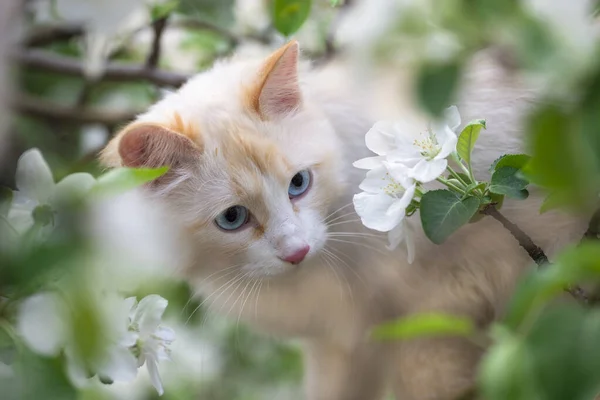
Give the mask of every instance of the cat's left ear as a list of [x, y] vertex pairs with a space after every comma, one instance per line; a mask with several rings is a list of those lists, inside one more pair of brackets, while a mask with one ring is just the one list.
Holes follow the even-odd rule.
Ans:
[[297, 41], [291, 41], [269, 56], [265, 61], [260, 69], [256, 80], [246, 94], [247, 106], [264, 120], [275, 119], [295, 111], [301, 106], [302, 98], [298, 80], [299, 45]]

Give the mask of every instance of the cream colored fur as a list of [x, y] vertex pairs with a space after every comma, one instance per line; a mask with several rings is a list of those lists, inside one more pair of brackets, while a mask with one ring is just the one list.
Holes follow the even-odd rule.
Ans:
[[[133, 124], [151, 123], [187, 136], [202, 153], [194, 163], [179, 166], [174, 178], [149, 190], [150, 194], [169, 204], [173, 217], [186, 227], [182, 236], [191, 249], [182, 271], [213, 309], [248, 322], [264, 332], [280, 336], [302, 338], [306, 344], [306, 398], [310, 400], [378, 400], [390, 389], [402, 400], [454, 399], [472, 386], [476, 365], [483, 349], [463, 339], [431, 339], [397, 343], [376, 344], [367, 337], [370, 329], [380, 322], [412, 313], [432, 310], [467, 315], [483, 326], [500, 317], [519, 275], [532, 263], [528, 256], [496, 221], [487, 218], [462, 228], [440, 247], [428, 241], [419, 227], [418, 216], [412, 217], [417, 245], [415, 264], [407, 265], [402, 249], [393, 253], [385, 250], [385, 237], [377, 239], [360, 224], [350, 205], [364, 172], [351, 167], [352, 162], [368, 155], [363, 136], [380, 115], [402, 116], [408, 103], [388, 94], [403, 86], [396, 74], [359, 84], [337, 64], [321, 72], [300, 72], [302, 102], [296, 110], [279, 118], [261, 119], [246, 106], [247, 89], [255, 82], [263, 61], [236, 61], [220, 65], [194, 78], [179, 91], [159, 102]], [[485, 178], [489, 164], [501, 154], [522, 151], [520, 118], [535, 96], [483, 54], [475, 62], [458, 104], [464, 122], [474, 118], [487, 118], [488, 131], [483, 132], [475, 150], [476, 177]], [[527, 201], [507, 201], [502, 210], [551, 255], [557, 248], [580, 236], [586, 223], [555, 212], [538, 215], [541, 196], [534, 190]], [[237, 201], [246, 201], [258, 221], [256, 226], [233, 233], [220, 232], [212, 222], [219, 212]], [[312, 245], [308, 258], [297, 266], [279, 262], [276, 241], [286, 223], [294, 227], [297, 236]], [[315, 179], [308, 195], [292, 204], [287, 197], [284, 180], [301, 169], [315, 165]], [[109, 166], [120, 166], [119, 142], [129, 127], [106, 148], [102, 159]], [[248, 160], [258, 155], [271, 162], [270, 171], [262, 172]], [[334, 232], [352, 232], [357, 236], [331, 236]], [[381, 103], [390, 104], [386, 111], [378, 107]], [[174, 112], [182, 122], [174, 124]], [[278, 103], [268, 102], [265, 107], [274, 107]]]

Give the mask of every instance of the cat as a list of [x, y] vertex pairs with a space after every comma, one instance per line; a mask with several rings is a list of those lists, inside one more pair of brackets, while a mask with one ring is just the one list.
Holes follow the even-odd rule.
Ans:
[[[475, 368], [486, 347], [462, 338], [432, 338], [401, 342], [375, 342], [368, 337], [372, 327], [384, 321], [418, 312], [435, 311], [466, 315], [483, 327], [500, 316], [519, 276], [533, 263], [501, 225], [488, 217], [462, 228], [441, 245], [434, 245], [424, 236], [417, 216], [410, 218], [416, 245], [416, 261], [408, 265], [404, 248], [388, 252], [384, 236], [363, 227], [351, 203], [365, 172], [352, 167], [352, 162], [370, 155], [363, 138], [374, 122], [365, 105], [372, 99], [366, 94], [352, 93], [351, 79], [335, 72], [306, 69], [300, 59], [299, 44], [292, 40], [263, 60], [226, 60], [188, 80], [179, 90], [166, 96], [118, 133], [101, 153], [101, 162], [108, 167], [171, 166], [170, 171], [145, 189], [149, 197], [167, 203], [172, 218], [183, 226], [181, 238], [190, 252], [182, 256], [181, 272], [214, 309], [240, 319], [271, 335], [299, 338], [305, 343], [305, 387], [308, 400], [379, 400], [389, 391], [402, 400], [453, 399], [470, 390], [475, 381]], [[502, 153], [522, 151], [519, 117], [534, 97], [490, 64], [481, 63], [467, 78], [459, 104], [464, 120], [486, 117], [488, 127], [475, 149], [475, 175], [484, 178], [489, 164]], [[555, 212], [538, 215], [541, 195], [534, 188], [528, 201], [507, 201], [501, 210], [550, 253], [584, 232], [585, 221]]]

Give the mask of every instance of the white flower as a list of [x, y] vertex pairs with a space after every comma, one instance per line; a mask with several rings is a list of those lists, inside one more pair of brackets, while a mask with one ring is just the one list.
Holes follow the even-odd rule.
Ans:
[[399, 224], [388, 233], [388, 237], [389, 245], [386, 247], [390, 250], [395, 250], [400, 243], [404, 242], [406, 246], [407, 256], [407, 260], [411, 265], [414, 260], [415, 254], [415, 246], [414, 241], [412, 235], [412, 228], [405, 217]]
[[414, 196], [416, 187], [415, 181], [407, 176], [407, 168], [400, 164], [391, 164], [383, 161], [381, 166], [374, 168], [367, 172], [366, 178], [359, 186], [363, 192], [355, 195], [353, 199], [355, 209], [363, 224], [368, 228], [384, 232], [389, 232], [390, 249], [395, 248], [401, 241], [405, 241], [409, 247], [408, 256], [409, 262], [413, 262], [414, 254], [412, 247], [412, 241], [407, 237], [408, 232], [404, 227], [404, 221], [406, 214], [406, 209], [410, 204]]
[[[85, 303], [90, 309], [82, 307], [81, 297], [70, 298], [65, 292], [61, 295], [51, 292], [41, 293], [28, 298], [21, 304], [18, 314], [17, 329], [24, 341], [34, 352], [48, 356], [55, 356], [64, 350], [67, 362], [67, 374], [75, 386], [82, 387], [87, 383], [90, 371], [104, 380], [129, 382], [137, 376], [137, 362], [129, 348], [134, 345], [137, 338], [136, 334], [128, 331], [128, 313], [132, 303], [111, 295], [97, 297], [88, 291]], [[87, 359], [84, 354], [88, 355], [90, 349], [80, 347], [85, 341], [85, 332], [82, 332], [81, 315], [77, 310], [92, 311], [102, 332], [94, 332], [100, 337], [104, 346], [93, 353], [93, 357]]]
[[379, 156], [360, 159], [353, 164], [356, 168], [370, 169], [378, 167], [385, 160], [392, 163], [399, 163], [408, 167], [407, 176], [425, 184], [440, 176], [447, 167], [447, 157], [456, 150], [457, 138], [455, 131], [461, 122], [457, 108], [453, 106], [446, 110], [444, 121], [431, 124], [427, 131], [418, 136], [398, 122], [394, 123], [386, 121], [377, 122], [367, 133], [365, 138], [367, 147]]
[[136, 350], [138, 354], [138, 366], [142, 366], [145, 363], [147, 367], [152, 385], [153, 385], [161, 396], [164, 392], [158, 369], [158, 362], [165, 360], [170, 360], [170, 351], [169, 347], [175, 338], [174, 330], [160, 325], [162, 316], [169, 302], [158, 295], [150, 295], [142, 299], [139, 304], [134, 304], [130, 312], [130, 329], [139, 335], [136, 345]]
[[33, 212], [37, 209], [40, 216], [47, 219], [48, 225], [52, 224], [54, 216], [52, 206], [62, 201], [81, 195], [90, 189], [95, 182], [91, 174], [83, 173], [77, 173], [69, 175], [56, 184], [55, 183], [50, 169], [39, 150], [34, 148], [24, 152], [18, 160], [16, 174], [16, 186], [18, 190], [14, 193], [12, 204], [7, 216], [10, 223], [18, 232], [23, 233], [33, 226], [34, 222]]

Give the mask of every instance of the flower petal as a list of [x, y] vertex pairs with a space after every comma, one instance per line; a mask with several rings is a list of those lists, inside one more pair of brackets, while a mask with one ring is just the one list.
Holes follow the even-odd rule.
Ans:
[[435, 159], [430, 161], [426, 160], [421, 160], [415, 167], [410, 170], [409, 176], [420, 182], [425, 183], [432, 181], [439, 177], [445, 170], [447, 166], [447, 159], [435, 160]]
[[395, 228], [388, 232], [388, 236], [389, 246], [385, 246], [390, 250], [395, 250], [399, 244], [400, 243], [404, 240], [405, 240], [405, 236], [404, 223], [399, 223]]
[[455, 105], [448, 107], [444, 112], [444, 119], [445, 123], [449, 126], [452, 131], [456, 132], [456, 129], [460, 126], [461, 122], [461, 117], [457, 107]]
[[24, 195], [29, 198], [43, 204], [47, 202], [49, 198], [53, 193], [55, 184], [52, 175], [51, 170], [38, 149], [34, 148], [26, 151], [21, 156], [18, 161], [15, 179], [17, 188]]
[[88, 192], [95, 183], [96, 182], [93, 176], [87, 173], [75, 173], [70, 175], [69, 175], [63, 179], [56, 185], [56, 189], [53, 197], [50, 201], [53, 203], [63, 201], [81, 196]]
[[138, 326], [141, 338], [150, 336], [159, 326], [163, 314], [168, 304], [168, 301], [160, 296], [156, 295], [148, 295], [141, 300], [138, 305], [133, 322]]
[[363, 225], [368, 228], [383, 232], [386, 232], [394, 228], [403, 216], [391, 215], [387, 215], [387, 212], [397, 199], [394, 198], [385, 194], [373, 194], [362, 192], [354, 196], [353, 200], [356, 212], [361, 218]]
[[369, 157], [358, 160], [353, 163], [353, 166], [360, 169], [373, 169], [378, 167], [381, 166], [381, 162], [386, 158], [382, 156], [376, 156], [374, 157]]
[[99, 375], [107, 377], [114, 381], [129, 382], [135, 379], [137, 375], [137, 360], [128, 348], [119, 346], [111, 349], [110, 350], [105, 362], [103, 364], [97, 371]]
[[36, 352], [43, 355], [52, 356], [57, 355], [66, 341], [67, 331], [59, 300], [54, 294], [48, 293], [34, 295], [26, 299], [21, 305], [18, 314], [17, 329], [24, 340], [29, 347]]
[[78, 388], [82, 388], [86, 386], [89, 382], [90, 374], [86, 368], [83, 362], [81, 362], [80, 358], [75, 355], [71, 347], [67, 347], [65, 350], [66, 362], [66, 369], [67, 375], [74, 386]]
[[153, 334], [153, 336], [163, 341], [170, 343], [174, 341], [176, 336], [174, 330], [168, 327], [160, 326]]
[[409, 168], [403, 164], [399, 163], [393, 163], [385, 162], [384, 165], [386, 167], [389, 174], [392, 178], [402, 186], [405, 190], [411, 186], [415, 185], [414, 179], [410, 177], [410, 168]]
[[147, 359], [146, 364], [149, 374], [151, 383], [155, 388], [160, 396], [162, 396], [164, 392], [162, 382], [159, 374], [157, 361], [148, 355]]
[[360, 183], [359, 188], [364, 191], [370, 193], [374, 194], [379, 193], [383, 193], [383, 189], [389, 182], [388, 176], [388, 172], [384, 165], [380, 163], [380, 167], [375, 168], [368, 171], [364, 180]]
[[388, 233], [389, 245], [386, 247], [390, 250], [394, 250], [401, 242], [405, 242], [406, 246], [407, 254], [407, 260], [410, 265], [414, 262], [415, 253], [415, 249], [414, 240], [412, 234], [412, 229], [410, 225], [406, 219], [403, 219], [399, 225]]
[[34, 225], [34, 221], [32, 213], [32, 210], [25, 209], [14, 207], [9, 210], [7, 219], [10, 224], [15, 230], [21, 234], [25, 233], [28, 230]]
[[379, 121], [368, 131], [365, 137], [366, 146], [372, 151], [382, 157], [395, 148], [395, 142], [393, 124], [388, 121]]
[[439, 152], [434, 159], [437, 160], [446, 158], [452, 153], [456, 150], [458, 139], [457, 135], [447, 126], [435, 128], [436, 137], [441, 144], [441, 148]]

